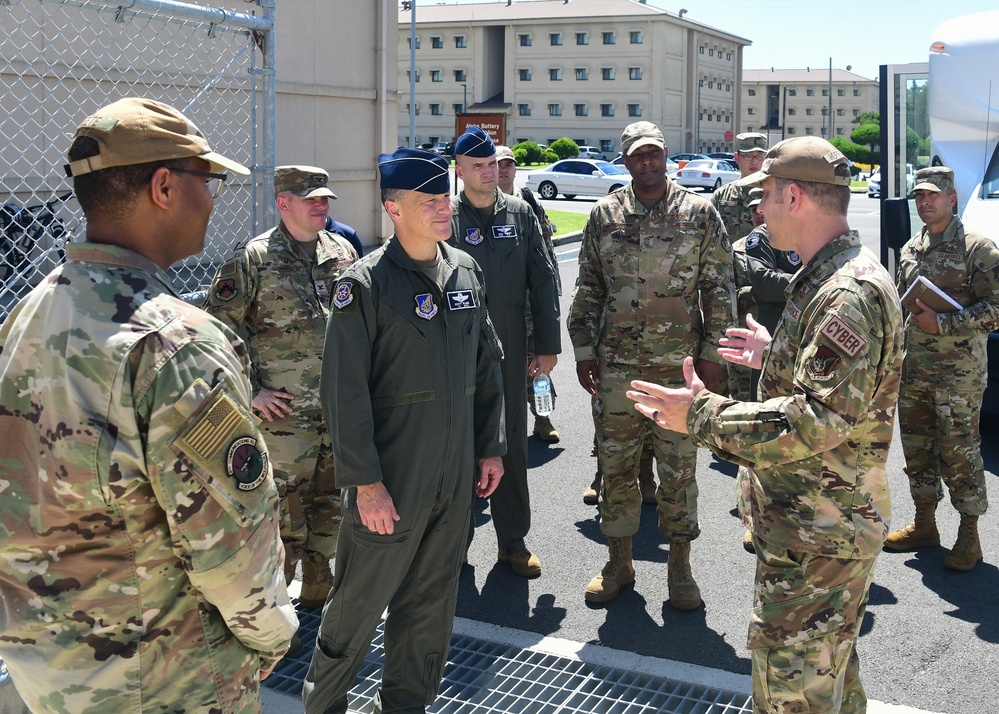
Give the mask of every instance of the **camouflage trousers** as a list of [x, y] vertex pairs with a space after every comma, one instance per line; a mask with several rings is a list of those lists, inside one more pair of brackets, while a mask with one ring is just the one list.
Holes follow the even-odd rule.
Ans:
[[952, 387], [916, 385], [903, 381], [899, 391], [898, 410], [901, 439], [912, 498], [916, 502], [938, 502], [943, 499], [943, 483], [947, 486], [953, 506], [962, 515], [979, 516], [985, 513], [988, 506], [979, 422], [983, 390], [956, 390]]
[[340, 490], [336, 487], [332, 448], [325, 420], [320, 410], [295, 411], [284, 419], [260, 423], [272, 465], [275, 483], [280, 499], [281, 536], [285, 549], [285, 574], [293, 577], [297, 563], [303, 558], [318, 562], [327, 562], [334, 557], [341, 519]]
[[635, 410], [634, 403], [625, 395], [633, 379], [640, 379], [672, 387], [683, 386], [682, 368], [640, 367], [599, 363], [599, 389], [592, 402], [599, 467], [603, 476], [600, 508], [602, 532], [609, 537], [624, 537], [633, 535], [638, 530], [642, 504], [638, 475], [643, 446], [650, 434], [654, 450], [659, 486], [656, 493], [660, 531], [666, 538], [689, 542], [700, 534], [697, 510], [698, 487], [695, 479], [696, 449], [688, 435], [662, 429]]
[[754, 537], [758, 556], [753, 610], [749, 626], [748, 647], [751, 651], [754, 710], [757, 714], [831, 713], [858, 714], [866, 711], [867, 698], [861, 681], [856, 643], [865, 613], [875, 560], [831, 558], [773, 547]]

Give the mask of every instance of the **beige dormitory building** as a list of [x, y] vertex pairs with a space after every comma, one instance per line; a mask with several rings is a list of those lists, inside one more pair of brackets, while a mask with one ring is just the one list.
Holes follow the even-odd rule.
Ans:
[[743, 51], [750, 40], [650, 6], [641, 0], [501, 0], [494, 2], [461, 5], [416, 3], [416, 102], [415, 137], [410, 137], [409, 97], [411, 10], [401, 4], [398, 16], [399, 93], [398, 140], [401, 146], [453, 141], [455, 118], [466, 102], [470, 113], [503, 113], [506, 117], [506, 144], [527, 140], [547, 144], [566, 135], [581, 145], [597, 146], [609, 159], [619, 151], [621, 129], [632, 121], [647, 120], [661, 126], [671, 152], [732, 150], [731, 133], [738, 133], [742, 98]]

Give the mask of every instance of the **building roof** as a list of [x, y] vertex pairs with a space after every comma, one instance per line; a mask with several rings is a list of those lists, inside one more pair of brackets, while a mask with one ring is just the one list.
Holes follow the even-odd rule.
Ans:
[[[755, 83], [803, 83], [812, 82], [816, 83], [829, 82], [829, 67], [814, 67], [816, 68], [794, 69], [770, 68], [766, 69], [744, 69], [742, 77], [744, 84]], [[840, 83], [849, 82], [869, 82], [876, 81], [846, 70], [832, 68], [832, 81]]]
[[[417, 24], [466, 23], [507, 23], [548, 20], [577, 20], [630, 17], [641, 18], [667, 17], [679, 24], [695, 27], [708, 27], [664, 10], [652, 7], [639, 0], [494, 0], [490, 2], [459, 4], [440, 2], [430, 5], [421, 4], [427, 0], [417, 0]], [[410, 12], [399, 8], [399, 25], [411, 24]], [[711, 27], [716, 33], [734, 38], [747, 45], [752, 44], [748, 39]]]

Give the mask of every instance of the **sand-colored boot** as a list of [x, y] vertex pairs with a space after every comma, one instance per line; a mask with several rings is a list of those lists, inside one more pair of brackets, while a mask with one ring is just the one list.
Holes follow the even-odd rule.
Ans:
[[303, 577], [299, 603], [301, 607], [309, 609], [323, 607], [332, 588], [334, 582], [332, 573], [328, 562], [317, 562], [305, 557], [303, 561]]
[[690, 564], [690, 542], [671, 540], [669, 548], [667, 579], [668, 583], [669, 601], [674, 609], [684, 611], [698, 609], [702, 603], [700, 591], [693, 577]]
[[748, 530], [744, 532], [742, 541], [742, 545], [745, 550], [750, 553], [756, 555], [755, 547], [753, 543], [753, 537], [751, 531]]
[[940, 537], [935, 520], [936, 502], [923, 501], [915, 503], [916, 509], [914, 522], [888, 535], [884, 545], [884, 550], [899, 552], [914, 550], [923, 548], [940, 546]]
[[557, 443], [561, 440], [559, 433], [552, 423], [550, 417], [546, 416], [535, 416], [533, 432], [543, 443]]
[[585, 600], [589, 603], [605, 603], [615, 599], [623, 588], [635, 582], [635, 571], [632, 559], [632, 537], [609, 537], [609, 560], [602, 570], [589, 583], [585, 592]]
[[602, 475], [598, 467], [592, 482], [584, 491], [583, 496], [583, 502], [588, 505], [597, 505], [599, 500], [599, 494], [601, 487], [602, 479]]
[[979, 516], [968, 516], [962, 514], [956, 544], [944, 560], [944, 565], [949, 569], [962, 572], [971, 571], [983, 557], [977, 526]]

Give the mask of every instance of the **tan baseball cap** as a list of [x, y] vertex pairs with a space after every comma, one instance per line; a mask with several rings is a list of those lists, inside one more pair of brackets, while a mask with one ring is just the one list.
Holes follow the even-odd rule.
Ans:
[[621, 139], [621, 150], [624, 155], [629, 155], [637, 148], [647, 145], [653, 145], [665, 150], [665, 141], [662, 133], [656, 125], [647, 121], [641, 121], [630, 124], [624, 129]]
[[955, 191], [954, 175], [954, 171], [944, 166], [935, 166], [920, 169], [916, 172], [914, 178], [915, 184], [912, 191], [923, 190], [934, 192], [940, 192], [947, 189]]
[[849, 186], [852, 179], [849, 172], [847, 158], [827, 140], [813, 136], [788, 138], [773, 146], [767, 153], [760, 171], [734, 182], [741, 187], [760, 185], [763, 181], [771, 176], [791, 180]]
[[289, 165], [276, 167], [274, 175], [274, 185], [275, 193], [288, 192], [301, 198], [326, 197], [336, 199], [337, 197], [328, 187], [328, 173], [320, 167]]
[[512, 160], [515, 166], [517, 163], [512, 150], [510, 147], [503, 145], [496, 145], [496, 156], [497, 162], [504, 160]]
[[736, 136], [736, 150], [741, 153], [758, 152], [766, 152], [768, 144], [766, 135], [760, 133], [751, 132], [747, 133], [741, 133]]
[[201, 131], [186, 117], [173, 107], [151, 99], [130, 96], [107, 105], [85, 119], [76, 129], [74, 139], [84, 136], [94, 139], [99, 144], [99, 154], [72, 162], [65, 166], [68, 175], [74, 177], [109, 168], [191, 157], [199, 157], [209, 162], [213, 172], [229, 171], [241, 175], [250, 175], [250, 169], [213, 151]]

